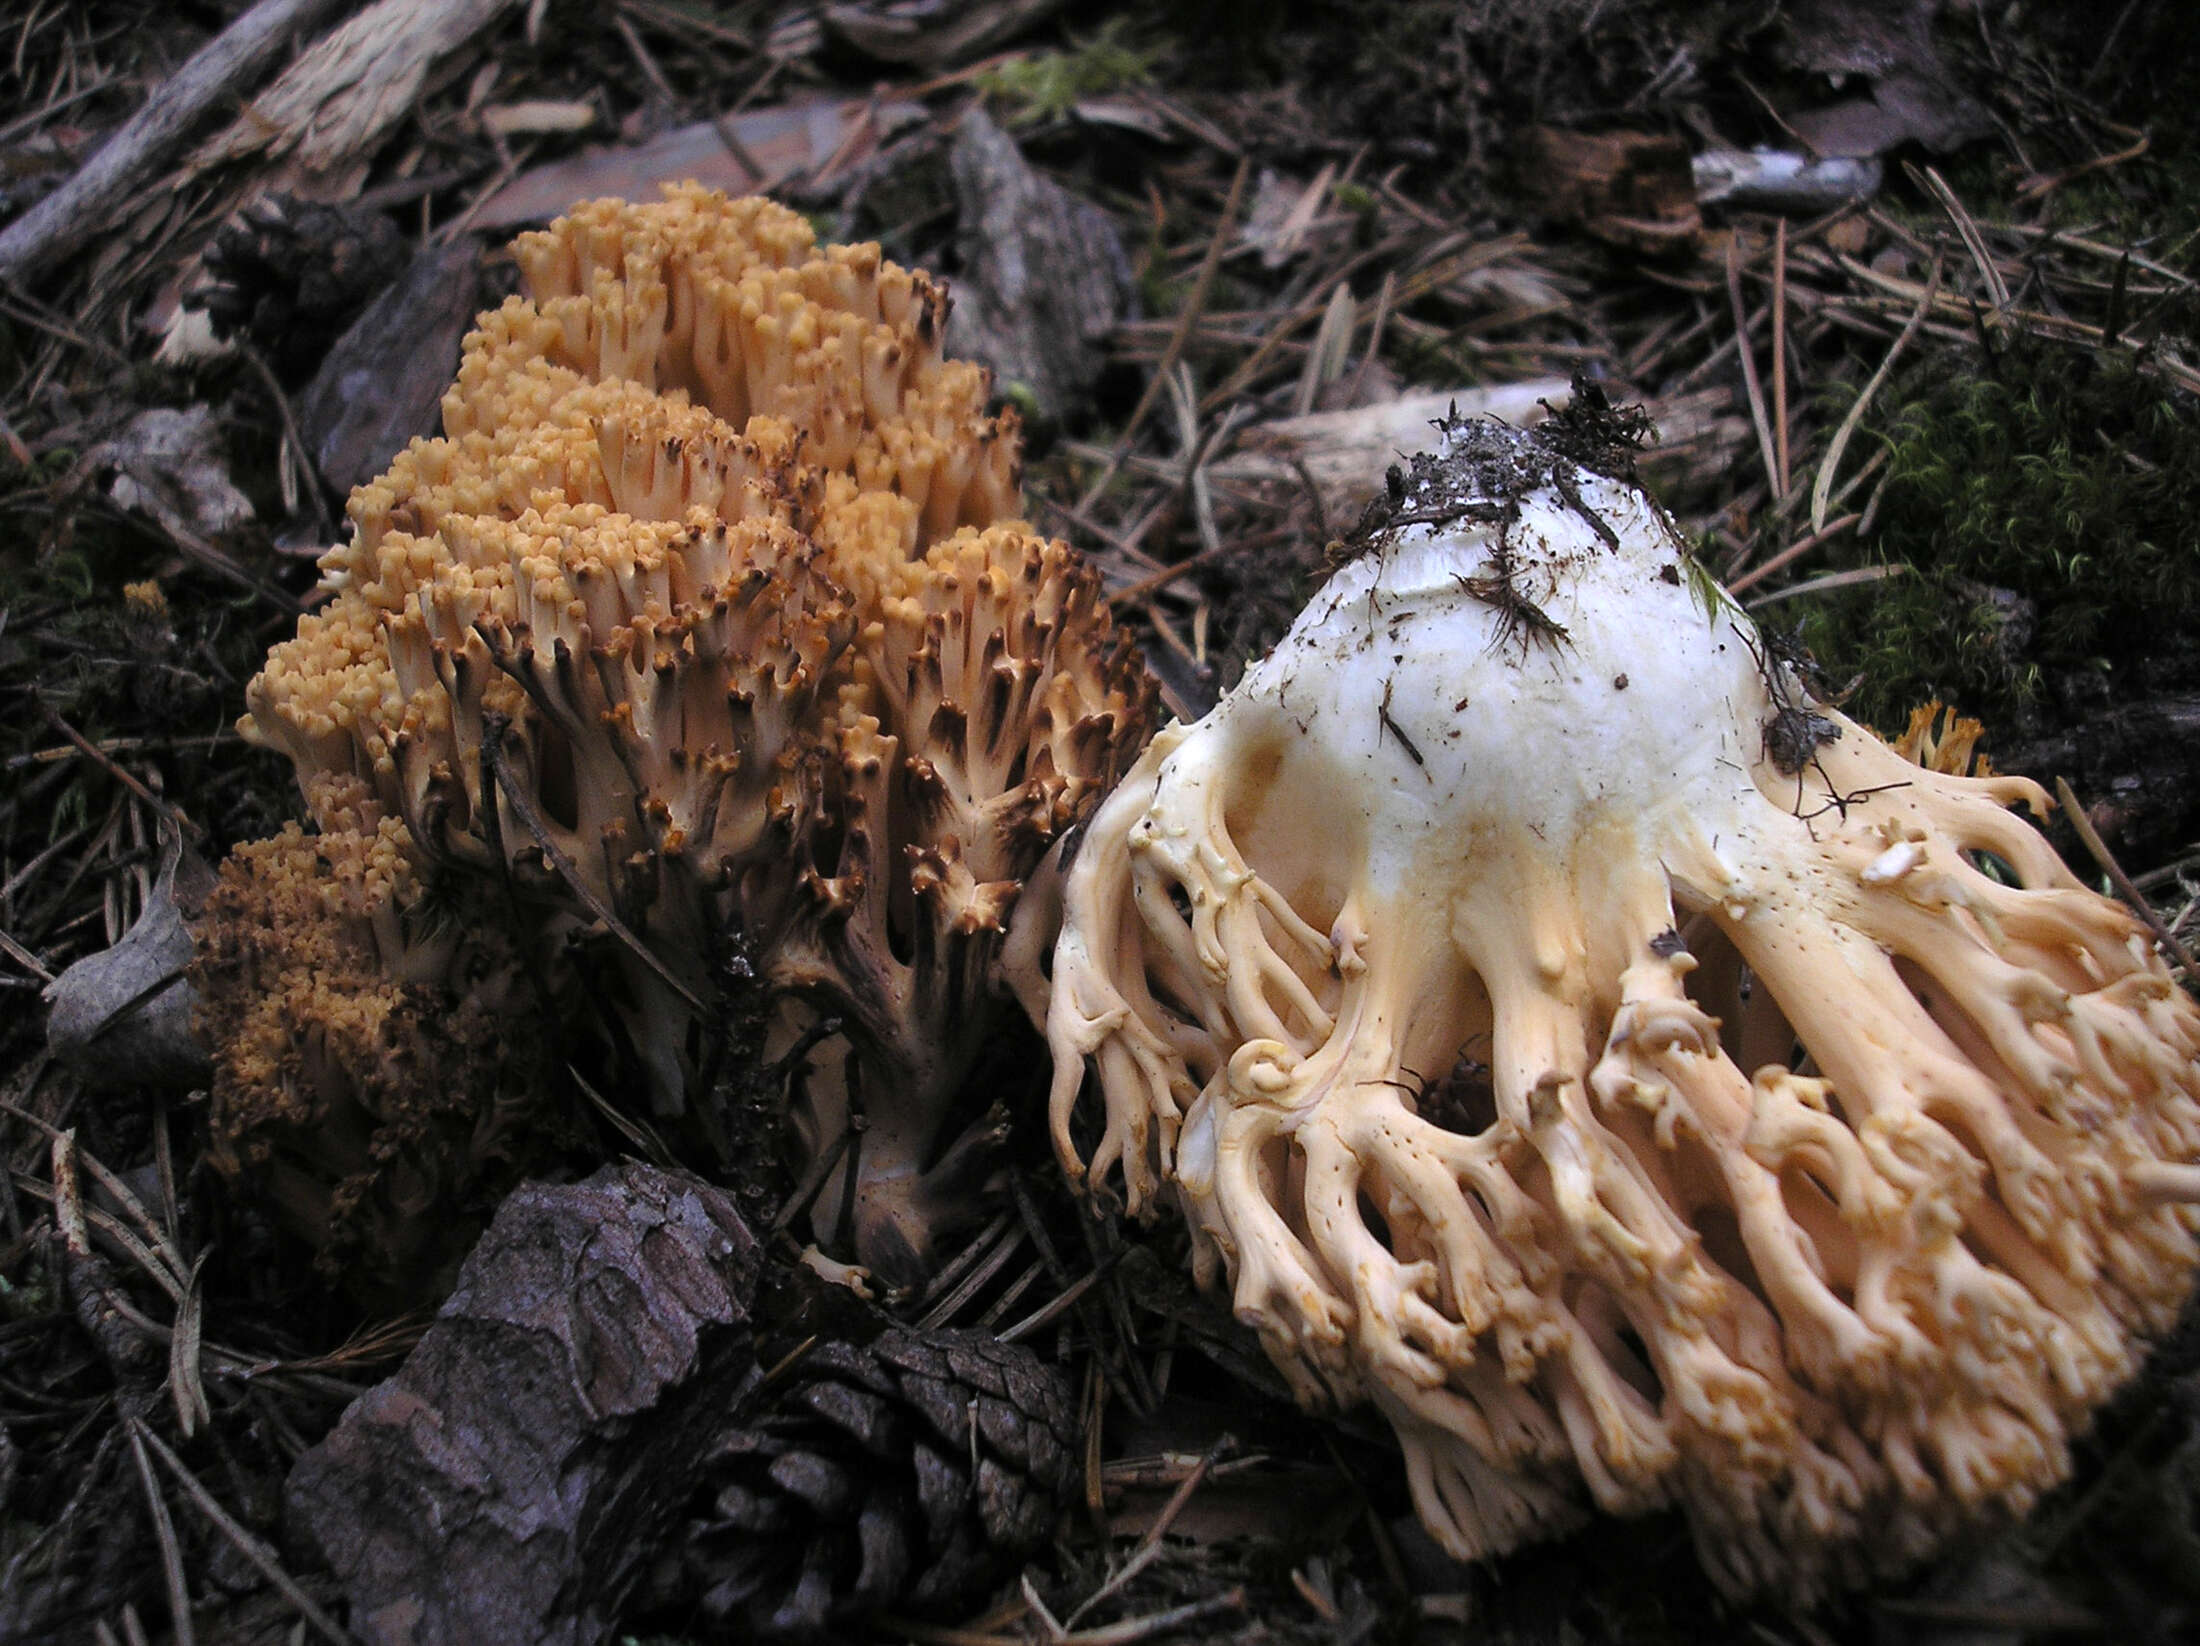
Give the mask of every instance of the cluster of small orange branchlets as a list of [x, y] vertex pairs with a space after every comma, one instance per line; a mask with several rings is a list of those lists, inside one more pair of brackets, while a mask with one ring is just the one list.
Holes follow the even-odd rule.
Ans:
[[456, 917], [439, 919], [426, 907], [409, 840], [396, 818], [365, 823], [354, 780], [321, 778], [312, 784], [319, 834], [289, 824], [278, 837], [237, 847], [198, 917], [194, 976], [214, 1068], [213, 1164], [230, 1177], [246, 1179], [318, 1248], [322, 1263], [366, 1293], [406, 1307], [440, 1283], [502, 1194], [528, 1173], [555, 1164], [576, 1133], [543, 1075], [540, 1038], [529, 1033], [528, 986], [507, 933]]

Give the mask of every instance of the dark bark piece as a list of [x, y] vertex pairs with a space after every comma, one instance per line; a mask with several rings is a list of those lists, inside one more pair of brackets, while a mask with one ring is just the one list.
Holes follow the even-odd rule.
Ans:
[[2175, 850], [2200, 830], [2200, 695], [2166, 694], [2118, 705], [2098, 707], [2034, 737], [1992, 738], [1985, 746], [1997, 769], [2035, 778], [2052, 788], [2056, 776], [2066, 777], [2110, 847], [2128, 864], [2139, 865]]
[[415, 255], [402, 278], [369, 305], [335, 343], [297, 402], [300, 432], [324, 480], [341, 494], [382, 472], [413, 437], [433, 433], [439, 425], [441, 397], [454, 375], [462, 338], [479, 304], [479, 242], [462, 236], [446, 245], [426, 247]]
[[754, 1366], [746, 1323], [758, 1261], [754, 1240], [725, 1195], [692, 1177], [631, 1164], [568, 1186], [526, 1185], [506, 1201], [434, 1324], [399, 1373], [354, 1403], [335, 1432], [301, 1459], [287, 1483], [288, 1517], [321, 1547], [351, 1603], [351, 1629], [365, 1641], [425, 1646], [499, 1640], [579, 1644], [605, 1639], [638, 1572], [655, 1554], [664, 1514], [680, 1503]]
[[1013, 140], [975, 108], [959, 125], [949, 159], [958, 206], [957, 243], [962, 265], [948, 330], [947, 351], [991, 367], [1001, 389], [1027, 394], [1030, 408], [1057, 423], [1082, 413], [1106, 363], [1105, 339], [1131, 313], [1134, 287], [1120, 241], [1108, 215], [1031, 169]]

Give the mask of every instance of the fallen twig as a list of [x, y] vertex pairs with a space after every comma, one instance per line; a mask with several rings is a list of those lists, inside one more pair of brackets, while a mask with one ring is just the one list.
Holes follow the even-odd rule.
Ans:
[[2179, 965], [2188, 984], [2200, 980], [2200, 973], [2189, 950], [2169, 928], [2123, 870], [2092, 823], [2066, 778], [2056, 777], [2056, 797], [2081, 842], [2122, 897]]
[[1111, 458], [1080, 501], [1077, 513], [1088, 511], [1118, 471], [1125, 453], [1159, 396], [1199, 319], [1224, 252], [1250, 170], [1250, 161], [1241, 158], [1188, 299], [1161, 358], [1117, 438]]
[[1729, 583], [1729, 592], [1738, 595], [1782, 569], [1834, 536], [1854, 525], [1862, 518], [1861, 513], [1851, 513], [1841, 517], [1781, 550], [1762, 564], [1747, 571]]
[[1897, 359], [1918, 331], [1937, 298], [1942, 270], [1941, 260], [1936, 255], [1921, 299], [1909, 320], [1838, 427], [1818, 468], [1812, 494], [1811, 521], [1813, 532], [1823, 532], [1830, 491], [1847, 444], [1870, 403], [1887, 380]]
[[337, 0], [262, 0], [191, 57], [71, 178], [0, 233], [0, 279], [28, 280], [113, 227], [124, 195], [146, 179], [202, 115], [246, 84], [298, 32], [339, 9]]
[[1768, 485], [1779, 495], [1779, 463], [1759, 374], [1748, 338], [1749, 322], [1742, 290], [1738, 238], [1730, 238], [1727, 245], [1726, 281], [1736, 329], [1736, 345]]
[[192, 840], [204, 839], [204, 831], [67, 722], [50, 704], [42, 704], [48, 723], [82, 754], [111, 775], [144, 804]]
[[1217, 1437], [1193, 1469], [1179, 1485], [1124, 1565], [1073, 1610], [1066, 1622], [1072, 1627], [1095, 1607], [1121, 1591], [1158, 1556], [1163, 1538], [1224, 1454], [1236, 1446], [1235, 1437], [1226, 1432]]

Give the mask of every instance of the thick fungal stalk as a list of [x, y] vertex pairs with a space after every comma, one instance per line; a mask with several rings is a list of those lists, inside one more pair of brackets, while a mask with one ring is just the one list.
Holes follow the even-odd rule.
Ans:
[[[2200, 1018], [2125, 910], [2083, 888], [2010, 805], [2045, 806], [2033, 783], [1928, 773], [1824, 705], [1705, 576], [1630, 475], [1610, 425], [1585, 412], [1535, 434], [1454, 423], [1278, 647], [1201, 723], [1166, 729], [1091, 821], [1068, 873], [1048, 1011], [1056, 1141], [1067, 1164], [1096, 1186], [1117, 1173], [1134, 1212], [1172, 1198], [1193, 1226], [1197, 1255], [1306, 1401], [1373, 1401], [1397, 1427], [1421, 1518], [1453, 1554], [1473, 1558], [1554, 1530], [1581, 1510], [1685, 1509], [1709, 1569], [1729, 1588], [1801, 1594], [1916, 1555], [1968, 1518], [2023, 1508], [2068, 1471], [2068, 1442], [2191, 1290], [2200, 1140]], [[1102, 1103], [1098, 1133], [1081, 1130], [1088, 1065]]]

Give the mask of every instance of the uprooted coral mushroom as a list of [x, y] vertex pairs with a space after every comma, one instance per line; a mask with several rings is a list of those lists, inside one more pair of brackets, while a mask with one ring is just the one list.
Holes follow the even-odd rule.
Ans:
[[335, 598], [274, 650], [248, 692], [247, 734], [288, 751], [301, 771], [357, 778], [370, 828], [398, 820], [405, 850], [439, 873], [491, 875], [566, 928], [616, 934], [617, 1008], [661, 1114], [681, 1111], [703, 1060], [716, 964], [737, 955], [789, 1009], [840, 1025], [846, 1050], [815, 1059], [798, 1127], [821, 1153], [856, 1126], [852, 1193], [820, 1200], [828, 1217], [852, 1210], [858, 1254], [904, 1280], [919, 1270], [962, 1156], [942, 1142], [950, 1106], [990, 1018], [988, 973], [1007, 909], [1048, 843], [1109, 786], [1150, 723], [1151, 688], [1087, 568], [1017, 522], [1014, 418], [986, 416], [983, 371], [939, 357], [945, 293], [865, 246], [820, 248], [793, 212], [686, 188], [649, 207], [594, 202], [515, 246], [528, 294], [483, 317], [444, 403], [445, 437], [416, 443], [351, 500], [352, 537], [322, 562]]
[[[2068, 1440], [2191, 1288], [2200, 1151], [2200, 1017], [2123, 908], [2081, 887], [2010, 803], [2045, 804], [2033, 783], [1931, 774], [1810, 697], [1796, 671], [1701, 573], [1631, 474], [1608, 418], [1584, 411], [1534, 434], [1453, 422], [1278, 647], [1201, 723], [1166, 729], [1090, 823], [1067, 875], [1048, 1017], [1057, 1144], [1074, 1172], [1121, 1173], [1134, 1210], [1171, 1192], [1193, 1226], [1196, 1253], [1306, 1400], [1374, 1401], [1397, 1430], [1420, 1517], [1452, 1553], [1471, 1558], [1559, 1528], [1588, 1500], [1612, 1513], [1679, 1505], [1723, 1585], [1801, 1594], [1913, 1556], [1969, 1516], [2021, 1508], [2068, 1469]], [[1106, 1112], [1087, 1164], [1077, 1161], [1077, 1103], [1089, 1060]]]

